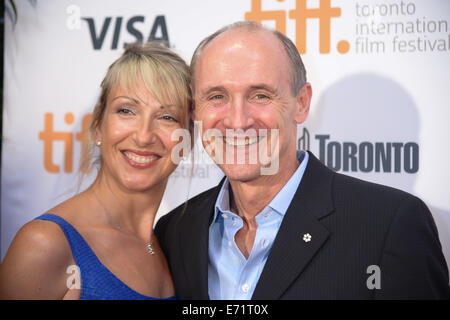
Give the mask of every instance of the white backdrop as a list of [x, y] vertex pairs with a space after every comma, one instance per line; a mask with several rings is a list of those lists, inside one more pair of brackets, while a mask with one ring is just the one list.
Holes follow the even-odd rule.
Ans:
[[[14, 235], [22, 225], [76, 192], [83, 120], [93, 109], [99, 94], [99, 86], [108, 66], [122, 53], [124, 44], [151, 37], [167, 39], [172, 48], [188, 61], [200, 40], [224, 25], [244, 19], [265, 19], [262, 23], [286, 33], [296, 44], [302, 54], [314, 92], [310, 117], [299, 129], [299, 147], [310, 149], [334, 170], [360, 178], [396, 187], [416, 195], [427, 203], [435, 219], [446, 259], [450, 262], [450, 168], [448, 164], [450, 132], [447, 123], [450, 118], [450, 2], [446, 0], [421, 1], [417, 0], [331, 0], [331, 9], [326, 9], [327, 0], [230, 0], [226, 1], [184, 0], [152, 1], [72, 0], [42, 1], [17, 1], [18, 17], [15, 23], [11, 8], [6, 5], [5, 24], [4, 101], [2, 152], [1, 211], [1, 258], [5, 254]], [[181, 164], [170, 179], [158, 216], [166, 213], [192, 196], [217, 184], [223, 174], [210, 162], [195, 163], [194, 175], [189, 183], [190, 163]], [[84, 182], [83, 187], [90, 183], [92, 177]]]

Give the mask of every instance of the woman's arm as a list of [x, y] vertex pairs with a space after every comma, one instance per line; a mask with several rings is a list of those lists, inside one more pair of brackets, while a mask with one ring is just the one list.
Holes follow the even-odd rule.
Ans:
[[70, 274], [66, 273], [68, 267], [75, 264], [69, 245], [62, 230], [55, 224], [51, 222], [35, 220], [28, 223], [21, 228], [12, 242], [0, 267], [0, 299], [62, 299], [68, 293], [69, 289], [67, 283]]

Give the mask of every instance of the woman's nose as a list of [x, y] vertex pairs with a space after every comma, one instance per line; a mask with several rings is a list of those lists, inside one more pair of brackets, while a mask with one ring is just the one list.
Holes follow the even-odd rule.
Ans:
[[137, 126], [135, 134], [135, 138], [137, 146], [142, 147], [148, 146], [148, 145], [152, 144], [155, 140], [155, 131], [156, 127], [154, 123], [153, 123], [151, 119], [142, 119], [138, 125]]

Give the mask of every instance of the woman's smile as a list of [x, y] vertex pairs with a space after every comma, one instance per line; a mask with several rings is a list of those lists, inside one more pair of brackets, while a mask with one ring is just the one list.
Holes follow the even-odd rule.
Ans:
[[159, 159], [162, 157], [156, 153], [140, 151], [134, 151], [128, 150], [126, 151], [122, 151], [122, 154], [126, 157], [124, 157], [127, 162], [128, 163], [133, 167], [139, 169], [145, 169], [153, 166], [157, 164]]

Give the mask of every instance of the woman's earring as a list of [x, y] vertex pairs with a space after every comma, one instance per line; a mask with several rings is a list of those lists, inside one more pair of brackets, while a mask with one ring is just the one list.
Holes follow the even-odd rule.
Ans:
[[98, 140], [96, 143], [97, 146], [101, 146], [101, 140]]

